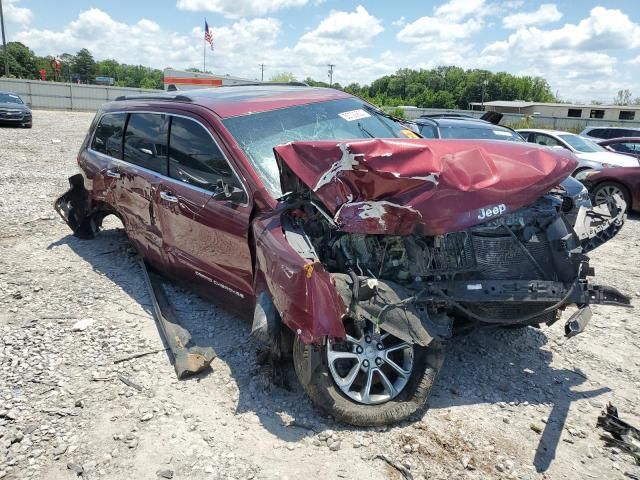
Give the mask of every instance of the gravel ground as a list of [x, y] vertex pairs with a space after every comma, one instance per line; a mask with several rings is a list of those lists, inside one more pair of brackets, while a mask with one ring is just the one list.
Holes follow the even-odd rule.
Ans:
[[[484, 330], [452, 342], [443, 374], [433, 394], [430, 410], [421, 418], [388, 428], [368, 429], [345, 427], [320, 414], [304, 396], [290, 369], [291, 391], [272, 386], [268, 369], [257, 364], [247, 322], [175, 286], [170, 293], [178, 311], [199, 343], [212, 346], [218, 354], [211, 372], [178, 382], [165, 351], [115, 364], [114, 359], [163, 347], [152, 317], [143, 279], [125, 237], [114, 221], [95, 241], [77, 241], [52, 210], [52, 201], [67, 188], [67, 177], [76, 172], [75, 156], [93, 115], [85, 113], [35, 111], [33, 130], [0, 128], [0, 478], [70, 479], [80, 477], [93, 479], [218, 478], [258, 479], [337, 478], [402, 478], [398, 470], [375, 456], [381, 453], [417, 478], [526, 478], [639, 478], [640, 470], [626, 454], [604, 446], [594, 422], [605, 404], [611, 400], [626, 420], [640, 426], [637, 392], [640, 386], [640, 337], [633, 309], [596, 307], [588, 331], [570, 340], [564, 340], [562, 322], [541, 330]], [[633, 295], [636, 307], [640, 296], [640, 219], [631, 217], [618, 237], [591, 254], [599, 280]]]

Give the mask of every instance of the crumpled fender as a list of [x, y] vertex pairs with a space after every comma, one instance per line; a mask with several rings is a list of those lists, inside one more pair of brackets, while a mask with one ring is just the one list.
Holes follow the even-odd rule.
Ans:
[[320, 262], [303, 258], [290, 246], [285, 237], [278, 217], [256, 217], [252, 225], [255, 244], [255, 272], [256, 296], [262, 291], [267, 290], [283, 322], [305, 343], [319, 343], [323, 337], [344, 338], [345, 332], [342, 319], [347, 310], [337, 291], [332, 277]]

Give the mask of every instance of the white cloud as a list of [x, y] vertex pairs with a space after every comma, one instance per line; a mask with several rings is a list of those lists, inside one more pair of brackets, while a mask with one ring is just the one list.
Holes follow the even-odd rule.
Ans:
[[539, 25], [554, 22], [560, 20], [562, 17], [562, 13], [560, 12], [555, 4], [542, 4], [537, 10], [530, 12], [523, 12], [510, 15], [503, 18], [503, 27], [510, 29], [515, 29], [526, 26], [533, 25]]
[[402, 42], [409, 43], [422, 43], [436, 40], [459, 39], [467, 38], [480, 31], [484, 27], [483, 17], [488, 14], [489, 10], [484, 0], [450, 0], [434, 9], [434, 15], [421, 17], [412, 22], [405, 25], [397, 34], [397, 39]]
[[638, 56], [634, 58], [627, 61], [626, 63], [633, 65], [640, 65], [640, 55], [638, 55]]
[[400, 17], [400, 18], [396, 20], [391, 22], [393, 27], [401, 27], [405, 25], [406, 25], [406, 18], [403, 16]]
[[595, 7], [590, 11], [590, 15], [577, 24], [566, 24], [561, 28], [549, 30], [544, 30], [534, 27], [522, 27], [508, 37], [506, 41], [495, 42], [486, 47], [484, 53], [504, 53], [508, 50], [529, 51], [574, 49], [587, 52], [635, 48], [640, 46], [640, 24], [632, 22], [627, 15], [616, 9], [607, 9], [603, 7]]
[[[295, 7], [300, 7], [308, 4], [310, 0], [177, 0], [176, 7], [181, 10], [194, 11], [203, 11], [221, 14], [229, 18], [237, 18], [247, 16], [261, 16], [275, 12], [286, 8]], [[314, 4], [317, 5], [325, 0], [316, 0]]]
[[435, 39], [442, 39], [447, 38], [460, 39], [467, 38], [481, 30], [483, 26], [482, 20], [476, 18], [472, 18], [463, 23], [459, 23], [454, 21], [450, 22], [436, 17], [432, 17], [424, 16], [405, 26], [397, 35], [398, 41], [409, 43], [419, 43]]
[[9, 23], [21, 25], [25, 25], [30, 23], [32, 18], [32, 12], [30, 9], [16, 6], [21, 0], [5, 0], [4, 11], [5, 21]]
[[326, 60], [331, 60], [331, 56], [342, 55], [351, 50], [360, 49], [368, 46], [373, 38], [383, 31], [380, 20], [369, 14], [363, 6], [359, 5], [353, 12], [337, 11], [333, 10], [316, 28], [302, 35], [294, 49], [297, 52], [317, 55]]
[[451, 0], [435, 8], [435, 16], [452, 20], [465, 18], [481, 12], [486, 7], [485, 0]]

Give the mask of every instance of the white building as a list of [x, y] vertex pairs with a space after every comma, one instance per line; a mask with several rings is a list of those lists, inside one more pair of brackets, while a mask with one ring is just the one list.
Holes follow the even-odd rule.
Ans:
[[538, 115], [546, 117], [567, 118], [598, 119], [614, 121], [634, 120], [636, 121], [640, 120], [640, 105], [602, 105], [580, 104], [546, 103], [539, 103], [515, 100], [517, 101], [491, 101], [482, 103], [478, 102], [474, 102], [470, 103], [471, 109], [475, 110], [494, 111], [502, 113], [513, 113], [527, 115]]

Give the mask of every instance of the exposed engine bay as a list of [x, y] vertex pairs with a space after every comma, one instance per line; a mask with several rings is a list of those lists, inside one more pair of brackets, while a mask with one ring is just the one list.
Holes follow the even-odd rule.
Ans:
[[[320, 261], [334, 277], [337, 288], [353, 316], [370, 320], [403, 339], [420, 344], [450, 336], [454, 317], [484, 324], [550, 324], [557, 320], [559, 311], [572, 303], [580, 308], [567, 324], [567, 336], [581, 332], [590, 316], [589, 303], [628, 305], [629, 299], [614, 289], [590, 285], [586, 279], [594, 273], [584, 252], [600, 243], [588, 243], [605, 230], [612, 236], [619, 227], [611, 220], [597, 234], [598, 213], [591, 208], [580, 207], [560, 190], [554, 190], [528, 206], [464, 230], [435, 236], [358, 234], [342, 232], [318, 203], [310, 199], [282, 215], [286, 238], [303, 257]], [[569, 219], [585, 221], [585, 215], [590, 218], [587, 229], [592, 234], [581, 232], [583, 227], [574, 226]], [[612, 209], [599, 220], [616, 218], [615, 206], [604, 207]], [[419, 332], [423, 326], [428, 335]]]

